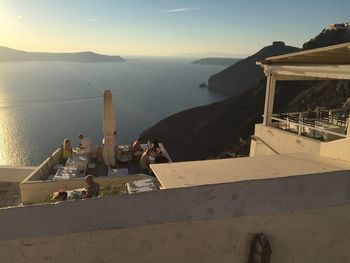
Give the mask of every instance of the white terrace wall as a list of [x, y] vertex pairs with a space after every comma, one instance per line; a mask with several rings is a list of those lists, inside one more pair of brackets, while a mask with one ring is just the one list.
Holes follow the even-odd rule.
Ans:
[[[48, 196], [54, 192], [61, 190], [73, 190], [73, 189], [85, 187], [85, 179], [77, 179], [60, 181], [42, 180], [42, 175], [48, 177], [51, 170], [53, 170], [54, 166], [60, 163], [62, 158], [62, 150], [59, 148], [49, 157], [44, 161], [29, 174], [23, 181], [20, 185], [21, 198], [22, 204], [28, 204], [41, 203], [46, 200], [47, 200]], [[124, 176], [122, 177], [112, 177], [96, 178], [96, 181], [102, 186], [106, 186], [115, 183], [123, 183], [128, 182], [131, 180], [137, 180], [145, 178], [141, 176]], [[91, 156], [96, 157], [97, 152], [98, 148], [94, 147], [96, 148], [92, 148]]]
[[[345, 138], [327, 142], [323, 142], [295, 134], [276, 128], [269, 126], [265, 126], [262, 124], [257, 124], [255, 127], [255, 136], [261, 139], [268, 145], [281, 154], [288, 153], [293, 153], [304, 152], [345, 161], [350, 161], [350, 138]], [[257, 156], [273, 155], [277, 154], [259, 140], [252, 140], [250, 150], [250, 157]]]
[[49, 176], [49, 172], [54, 168], [54, 166], [59, 164], [62, 158], [62, 151], [59, 147], [54, 153], [45, 160], [28, 175], [23, 181], [23, 182], [39, 180], [42, 180], [42, 174], [44, 174], [47, 176]]
[[96, 262], [247, 262], [249, 241], [254, 233], [263, 232], [270, 240], [273, 252], [271, 262], [346, 262], [350, 260], [350, 254], [348, 248], [350, 216], [350, 197], [347, 193], [350, 188], [350, 177], [348, 172], [341, 171], [328, 173], [272, 179], [250, 181], [165, 190], [154, 192], [110, 197], [8, 209], [0, 209], [0, 248], [1, 262]]
[[22, 182], [25, 178], [35, 170], [35, 167], [26, 167], [6, 166], [0, 166], [0, 182], [9, 182], [18, 183]]
[[[279, 153], [281, 154], [288, 153], [293, 153], [304, 152], [317, 155], [320, 155], [321, 142], [286, 131], [276, 128], [270, 126], [266, 126], [262, 124], [255, 124], [255, 136], [264, 141], [268, 145]], [[251, 143], [250, 156], [274, 155], [275, 153], [265, 145], [258, 140], [257, 142]]]
[[346, 139], [341, 139], [321, 144], [321, 148], [320, 155], [323, 156], [331, 158], [343, 160], [348, 161], [350, 161], [350, 138], [344, 138]]
[[[269, 239], [272, 247], [271, 262], [284, 263], [288, 262], [309, 263], [350, 262], [350, 253], [348, 247], [350, 231], [346, 231], [350, 221], [350, 205], [338, 207], [308, 210], [295, 213], [244, 216], [218, 219], [198, 220], [148, 225], [118, 229], [114, 229], [41, 237], [5, 240], [0, 240], [1, 263], [21, 263], [34, 262], [38, 263], [57, 262], [110, 262], [151, 263], [157, 262], [176, 263], [180, 262], [189, 263], [217, 263], [248, 262], [249, 246], [254, 233], [264, 232]], [[55, 227], [52, 223], [50, 227]]]
[[[20, 184], [21, 200], [22, 204], [31, 204], [47, 202], [48, 197], [53, 193], [62, 190], [71, 190], [86, 187], [85, 178], [80, 178], [78, 179], [67, 180], [57, 181], [46, 180], [40, 181], [27, 181]], [[123, 184], [132, 181], [144, 179], [150, 176], [136, 175], [131, 175], [129, 176], [123, 176], [97, 177], [93, 179], [102, 186], [103, 187], [114, 184]]]

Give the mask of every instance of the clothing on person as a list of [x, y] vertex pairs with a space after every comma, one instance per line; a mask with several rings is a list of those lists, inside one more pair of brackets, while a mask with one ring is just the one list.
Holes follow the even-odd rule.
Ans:
[[141, 143], [142, 137], [139, 137], [138, 139], [133, 142], [132, 147], [132, 153], [134, 158], [136, 158], [136, 160], [140, 160], [141, 157], [143, 153], [143, 148], [142, 150]]
[[72, 152], [68, 150], [64, 149], [63, 150], [63, 159], [65, 159], [65, 160], [72, 156]]
[[155, 157], [155, 161], [153, 162], [158, 163], [167, 163], [169, 162], [168, 158], [163, 155], [163, 153], [160, 148], [157, 148], [156, 150], [157, 156]]
[[156, 151], [156, 149], [160, 147], [159, 144], [159, 142], [156, 138], [153, 142], [152, 146], [151, 147], [152, 150]]
[[149, 158], [149, 153], [150, 151], [148, 150], [146, 151], [142, 154], [142, 155], [140, 159], [140, 169], [147, 170], [149, 169], [149, 163], [150, 165]]
[[86, 193], [85, 198], [97, 197], [99, 194], [99, 184], [95, 182], [92, 182], [86, 189]]
[[54, 193], [53, 196], [52, 200], [55, 201], [63, 201], [67, 200], [67, 197], [68, 195], [66, 191], [61, 190], [59, 191]]
[[155, 159], [155, 161], [153, 162], [158, 163], [167, 163], [169, 162], [168, 158], [162, 155], [158, 156], [156, 156]]
[[83, 149], [87, 149], [85, 150], [89, 152], [91, 151], [91, 141], [81, 133], [78, 136], [80, 140], [80, 147], [85, 148]]
[[64, 139], [63, 146], [63, 159], [66, 160], [70, 157], [71, 157], [73, 153], [70, 141], [69, 139]]
[[132, 146], [133, 152], [143, 152], [143, 150], [141, 146], [141, 142], [140, 139], [138, 139], [134, 141]]
[[90, 142], [89, 138], [85, 137], [81, 140], [81, 146], [86, 149], [89, 150], [90, 150], [91, 146], [91, 140]]
[[99, 184], [95, 182], [94, 183], [93, 176], [91, 175], [87, 175], [85, 178], [85, 180], [88, 186], [87, 185], [86, 191], [83, 191], [82, 196], [82, 198], [88, 198], [97, 197], [99, 194]]

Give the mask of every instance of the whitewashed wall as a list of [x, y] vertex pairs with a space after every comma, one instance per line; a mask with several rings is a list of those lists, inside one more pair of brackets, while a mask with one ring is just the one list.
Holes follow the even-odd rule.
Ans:
[[71, 202], [65, 202], [54, 205], [42, 205], [0, 210], [0, 254], [3, 262], [72, 262], [76, 260], [80, 262], [246, 262], [250, 239], [254, 233], [263, 232], [271, 242], [273, 253], [271, 262], [347, 262], [350, 258], [350, 254], [347, 249], [350, 232], [348, 228], [350, 221], [350, 196], [347, 191], [350, 187], [350, 174], [346, 171], [273, 179], [259, 180], [167, 190], [162, 191]]

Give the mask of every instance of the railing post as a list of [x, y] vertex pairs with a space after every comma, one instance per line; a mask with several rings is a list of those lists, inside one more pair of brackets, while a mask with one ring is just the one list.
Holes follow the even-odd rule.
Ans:
[[265, 96], [264, 116], [263, 123], [265, 125], [270, 125], [272, 121], [271, 118], [272, 117], [274, 100], [275, 93], [276, 79], [274, 75], [269, 71], [267, 71], [266, 95]]
[[347, 120], [347, 136], [349, 139], [350, 135], [350, 115]]

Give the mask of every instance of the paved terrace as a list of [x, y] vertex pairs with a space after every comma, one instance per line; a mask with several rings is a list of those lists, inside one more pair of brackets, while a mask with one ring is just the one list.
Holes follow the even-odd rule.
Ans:
[[264, 179], [285, 177], [309, 174], [315, 174], [338, 171], [350, 170], [350, 162], [347, 162], [319, 156], [303, 153], [290, 154], [267, 156], [260, 156], [245, 158], [225, 159], [205, 161], [184, 162], [164, 164], [150, 165], [153, 171], [164, 189], [187, 187], [243, 181]]

